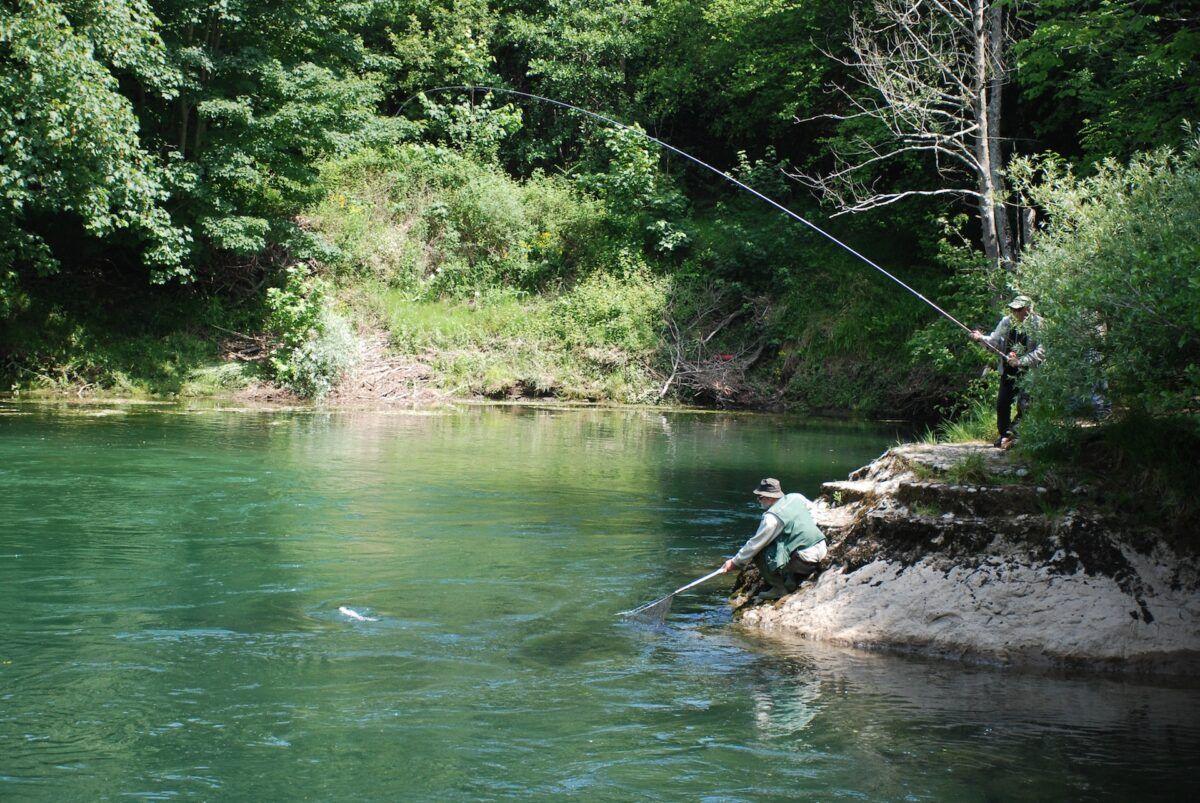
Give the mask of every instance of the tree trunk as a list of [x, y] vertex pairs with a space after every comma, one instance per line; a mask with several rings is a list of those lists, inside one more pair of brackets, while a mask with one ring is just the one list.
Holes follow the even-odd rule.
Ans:
[[998, 191], [995, 184], [996, 174], [992, 147], [995, 137], [992, 128], [990, 93], [991, 84], [988, 66], [989, 53], [988, 40], [989, 28], [985, 19], [985, 9], [988, 4], [987, 0], [972, 0], [972, 34], [974, 41], [974, 74], [972, 78], [972, 88], [975, 94], [974, 111], [976, 125], [975, 148], [979, 168], [978, 181], [980, 194], [979, 207], [981, 223], [981, 240], [987, 259], [993, 268], [1001, 267], [1003, 258], [1000, 231], [997, 212]]
[[[186, 90], [181, 86], [178, 99], [178, 118], [179, 122], [178, 139], [178, 149], [181, 155], [186, 155], [190, 109], [187, 99]], [[192, 42], [194, 23], [189, 23], [184, 41], [189, 47]]]
[[186, 155], [186, 147], [187, 143], [190, 108], [185, 95], [181, 89], [178, 102], [179, 116], [179, 126], [178, 149], [181, 155]]
[[206, 130], [206, 120], [198, 110], [194, 139], [193, 142], [193, 158], [196, 158], [200, 152], [203, 144], [203, 140]]
[[980, 176], [980, 188], [985, 197], [979, 200], [979, 210], [981, 221], [981, 240], [985, 256], [992, 268], [998, 268], [1002, 263], [1002, 256], [1000, 242], [997, 235], [996, 214], [996, 209], [989, 199], [988, 181], [986, 177]]
[[990, 138], [988, 167], [995, 196], [995, 226], [1000, 265], [1008, 271], [1016, 267], [1016, 258], [1002, 169], [1005, 163], [1001, 138], [1002, 94], [1005, 77], [1004, 46], [1004, 5], [993, 0], [988, 7], [987, 50], [989, 56], [988, 93], [986, 113], [988, 117], [988, 129]]
[[1031, 242], [1034, 234], [1036, 223], [1036, 210], [1031, 207], [1022, 207], [1020, 211], [1020, 221], [1021, 247], [1028, 246]]
[[[210, 76], [207, 70], [201, 69], [197, 78], [199, 84], [197, 104], [195, 133], [193, 143], [193, 158], [197, 157], [201, 151], [206, 130], [206, 120], [198, 108], [199, 102], [203, 97], [203, 90]], [[210, 20], [206, 41], [210, 62], [215, 64], [219, 56], [219, 48], [221, 37], [220, 19], [214, 15]]]

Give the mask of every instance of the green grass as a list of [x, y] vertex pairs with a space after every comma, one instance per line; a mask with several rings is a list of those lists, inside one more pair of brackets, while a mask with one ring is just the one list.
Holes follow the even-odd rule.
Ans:
[[198, 398], [220, 396], [246, 388], [259, 379], [258, 370], [255, 366], [242, 362], [222, 362], [193, 368], [176, 393], [181, 397]]
[[222, 395], [246, 386], [254, 379], [254, 367], [243, 363], [227, 363], [221, 360], [220, 343], [228, 335], [221, 329], [256, 330], [256, 309], [251, 305], [236, 308], [177, 287], [126, 287], [118, 303], [96, 304], [99, 288], [76, 286], [65, 276], [45, 279], [24, 309], [0, 323], [0, 389], [26, 395], [52, 395], [65, 394], [136, 398], [190, 397]]
[[5, 389], [22, 395], [49, 396], [69, 394], [137, 399], [172, 397], [196, 398], [226, 395], [248, 386], [258, 377], [254, 366], [239, 362], [220, 362], [214, 349], [199, 341], [189, 341], [181, 336], [165, 339], [137, 338], [106, 348], [92, 347], [58, 355], [58, 359], [13, 367]]
[[[511, 396], [553, 396], [564, 399], [635, 403], [651, 401], [657, 384], [651, 369], [657, 345], [654, 328], [655, 305], [640, 303], [656, 292], [654, 284], [634, 278], [617, 290], [585, 282], [563, 293], [525, 296], [509, 292], [482, 293], [470, 300], [450, 299], [422, 300], [405, 291], [373, 283], [343, 287], [342, 298], [353, 313], [386, 330], [392, 349], [430, 366], [434, 384], [451, 393], [499, 398]], [[591, 303], [590, 295], [607, 294], [604, 305]]]
[[914, 502], [911, 506], [912, 512], [919, 516], [928, 517], [938, 517], [942, 515], [943, 511], [938, 505], [926, 502]]
[[978, 485], [990, 483], [992, 479], [982, 455], [976, 452], [968, 455], [960, 461], [950, 466], [945, 473], [946, 479], [954, 484]]
[[1022, 479], [1007, 473], [995, 474], [988, 471], [987, 464], [982, 455], [978, 453], [972, 453], [943, 472], [925, 463], [913, 460], [909, 462], [909, 468], [919, 480], [942, 482], [959, 485], [1012, 485], [1044, 481], [1044, 472], [1037, 468], [1028, 476]]
[[545, 301], [540, 298], [525, 299], [497, 294], [471, 301], [455, 300], [414, 300], [408, 292], [381, 286], [363, 285], [350, 295], [352, 306], [358, 306], [386, 329], [394, 347], [406, 351], [418, 351], [429, 348], [442, 349], [478, 348], [499, 341], [522, 340], [532, 342], [546, 339], [548, 332], [548, 318]]
[[211, 339], [186, 332], [176, 332], [160, 337], [145, 335], [125, 337], [114, 335], [95, 336], [87, 329], [75, 327], [67, 338], [45, 337], [28, 345], [32, 347], [11, 366], [7, 390], [32, 395], [51, 395], [67, 393], [143, 398], [174, 396], [211, 396], [234, 391], [251, 383], [251, 370], [243, 363], [221, 363], [215, 343]]
[[918, 440], [922, 443], [930, 444], [945, 443], [962, 443], [993, 440], [996, 432], [996, 416], [994, 403], [988, 399], [977, 399], [970, 404], [967, 409], [957, 416], [946, 420], [934, 427], [929, 427]]

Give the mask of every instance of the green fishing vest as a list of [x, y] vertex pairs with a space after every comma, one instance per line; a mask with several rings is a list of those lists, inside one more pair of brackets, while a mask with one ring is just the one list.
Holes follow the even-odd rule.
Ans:
[[791, 554], [796, 550], [810, 547], [825, 539], [824, 535], [815, 523], [809, 509], [808, 501], [801, 493], [791, 493], [784, 496], [767, 511], [779, 518], [783, 526], [779, 535], [769, 544], [762, 551], [767, 566], [774, 571], [780, 571], [790, 560]]

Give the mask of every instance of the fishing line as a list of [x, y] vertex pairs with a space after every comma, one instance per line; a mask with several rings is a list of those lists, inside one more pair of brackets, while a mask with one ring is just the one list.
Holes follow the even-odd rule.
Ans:
[[[497, 92], [542, 102], [580, 113], [623, 130], [633, 132], [658, 145], [706, 169], [766, 202], [809, 228], [862, 261], [903, 288], [968, 333], [974, 331], [904, 281], [849, 245], [802, 216], [729, 174], [686, 152], [639, 129], [602, 114], [551, 98], [517, 90], [477, 85], [451, 85], [427, 89], [405, 100], [394, 114], [399, 115], [407, 105], [423, 95], [455, 91], [470, 91], [473, 99], [475, 91]], [[984, 345], [1002, 357], [1006, 356], [1001, 350], [983, 341]]]

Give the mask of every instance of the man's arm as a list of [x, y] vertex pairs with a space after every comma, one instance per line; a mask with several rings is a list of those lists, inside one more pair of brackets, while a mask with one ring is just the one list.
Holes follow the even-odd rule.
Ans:
[[1030, 322], [1030, 328], [1039, 341], [1036, 347], [1027, 354], [1019, 358], [1018, 363], [1020, 367], [1026, 367], [1038, 365], [1045, 360], [1045, 351], [1043, 346], [1040, 341], [1041, 318], [1034, 317]]
[[1018, 359], [1018, 365], [1021, 367], [1027, 367], [1040, 364], [1045, 358], [1044, 348], [1040, 343], [1036, 349], [1023, 356]]
[[727, 573], [735, 568], [743, 568], [768, 544], [777, 536], [782, 528], [782, 522], [775, 514], [765, 513], [756, 532], [741, 548], [736, 555], [725, 563], [723, 568]]
[[978, 332], [973, 332], [972, 337], [977, 341], [985, 344], [995, 349], [1000, 349], [1008, 334], [1011, 325], [1009, 316], [1004, 316], [999, 322], [994, 330], [990, 335], [984, 336]]

